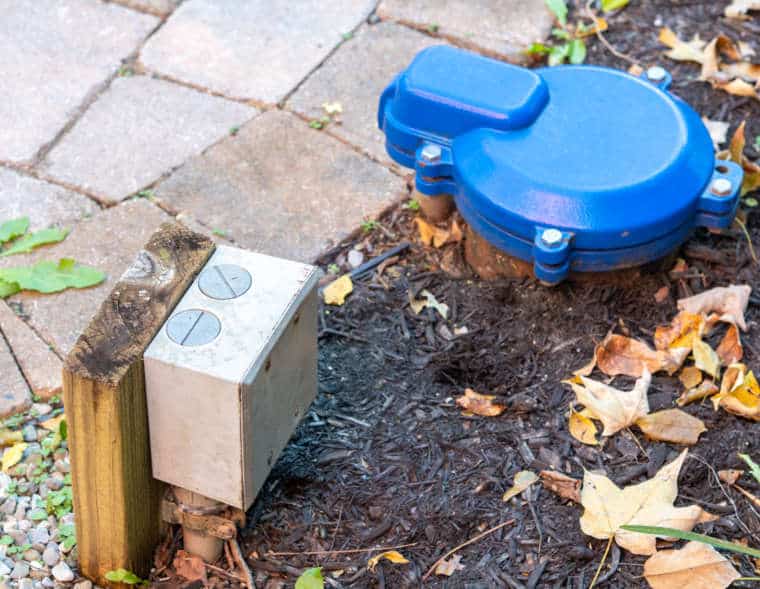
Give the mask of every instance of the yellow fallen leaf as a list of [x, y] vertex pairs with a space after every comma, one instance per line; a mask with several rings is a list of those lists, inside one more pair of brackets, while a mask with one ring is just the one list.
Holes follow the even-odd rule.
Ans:
[[739, 19], [742, 18], [746, 18], [747, 12], [753, 10], [760, 10], [760, 0], [733, 0], [725, 9], [724, 13], [726, 17]]
[[687, 298], [678, 300], [678, 310], [699, 314], [718, 313], [722, 322], [737, 324], [742, 331], [747, 331], [747, 325], [744, 320], [744, 316], [752, 289], [749, 285], [744, 285], [719, 286]]
[[711, 398], [715, 409], [719, 406], [731, 413], [760, 422], [760, 386], [752, 371], [744, 372], [747, 368], [740, 364], [735, 364], [728, 368], [722, 382], [720, 393]]
[[456, 403], [466, 411], [472, 414], [489, 417], [500, 416], [507, 407], [493, 402], [496, 396], [490, 395], [485, 395], [478, 393], [470, 388], [466, 388], [464, 394], [456, 399]]
[[703, 58], [700, 79], [707, 81], [714, 81], [713, 79], [721, 69], [722, 64], [721, 57], [725, 56], [733, 60], [741, 60], [741, 55], [731, 40], [724, 35], [718, 35], [704, 47]]
[[740, 61], [735, 63], [725, 64], [721, 67], [721, 72], [733, 78], [741, 78], [749, 82], [757, 82], [760, 78], [760, 64], [755, 64], [744, 61]]
[[755, 86], [740, 78], [737, 78], [727, 82], [719, 81], [714, 81], [713, 85], [717, 88], [733, 95], [738, 96], [754, 98], [760, 100]]
[[746, 143], [745, 129], [746, 121], [743, 121], [736, 130], [731, 140], [728, 152], [722, 152], [718, 155], [724, 159], [729, 159], [735, 163], [741, 165], [744, 171], [744, 178], [742, 183], [741, 196], [760, 187], [760, 167], [754, 162], [749, 160], [744, 154], [744, 150]]
[[697, 401], [709, 396], [713, 395], [719, 391], [717, 386], [712, 380], [704, 380], [700, 385], [696, 387], [683, 392], [679, 397], [676, 402], [680, 407], [690, 403]]
[[321, 105], [326, 114], [329, 115], [339, 114], [343, 112], [343, 108], [340, 102], [334, 101], [336, 102], [326, 102]]
[[703, 378], [701, 370], [694, 366], [690, 366], [684, 368], [679, 375], [679, 379], [684, 386], [688, 389], [694, 388], [702, 382]]
[[420, 238], [420, 242], [424, 245], [432, 245], [436, 248], [440, 248], [448, 241], [451, 236], [451, 232], [447, 229], [440, 228], [428, 222], [420, 217], [416, 217], [414, 220], [418, 228]]
[[20, 442], [6, 449], [2, 457], [2, 471], [7, 473], [9, 469], [19, 463], [28, 444], [24, 442]]
[[18, 442], [23, 442], [23, 433], [20, 431], [15, 431], [5, 428], [0, 431], [0, 446], [10, 446]]
[[738, 329], [735, 325], [730, 325], [724, 337], [718, 346], [716, 352], [720, 359], [722, 364], [726, 366], [739, 362], [743, 356], [743, 350]]
[[448, 316], [449, 307], [445, 303], [441, 303], [436, 299], [434, 295], [427, 290], [422, 290], [420, 293], [424, 299], [414, 299], [410, 291], [409, 296], [409, 301], [410, 307], [417, 316], [424, 308], [429, 307], [435, 309], [445, 320]]
[[681, 367], [691, 348], [672, 348], [665, 350], [653, 350], [644, 342], [616, 334], [609, 334], [595, 349], [595, 357], [596, 365], [601, 371], [610, 376], [622, 374], [638, 378], [642, 376], [645, 370], [652, 374], [663, 370], [672, 375]]
[[692, 349], [694, 340], [700, 339], [705, 330], [705, 319], [703, 315], [682, 311], [676, 315], [668, 326], [658, 326], [655, 331], [654, 340], [656, 350], [665, 350], [675, 348], [685, 348]]
[[65, 414], [61, 414], [57, 416], [49, 419], [40, 423], [42, 427], [52, 432], [59, 432], [61, 422], [65, 419]]
[[716, 379], [720, 372], [721, 363], [720, 358], [714, 350], [706, 343], [701, 340], [695, 340], [693, 347], [693, 354], [696, 367]]
[[385, 559], [395, 564], [408, 564], [409, 562], [404, 556], [397, 551], [391, 550], [379, 554], [369, 559], [367, 563], [367, 568], [373, 573], [380, 560]]
[[682, 589], [686, 587], [690, 589], [725, 589], [741, 576], [730, 562], [719, 553], [711, 546], [700, 542], [690, 541], [683, 548], [670, 550], [661, 550], [651, 556], [644, 564], [644, 576], [652, 589]]
[[465, 570], [466, 566], [460, 563], [462, 557], [457, 553], [447, 560], [439, 562], [434, 571], [436, 575], [447, 576], [451, 576], [455, 572], [459, 570]]
[[704, 50], [706, 42], [700, 39], [697, 34], [690, 42], [685, 42], [679, 39], [677, 35], [670, 29], [666, 27], [660, 29], [658, 37], [660, 42], [671, 49], [664, 54], [669, 58], [678, 61], [690, 61], [702, 63], [704, 59]]
[[324, 303], [331, 305], [343, 305], [347, 296], [353, 291], [353, 284], [350, 276], [346, 274], [335, 280], [324, 288], [323, 293]]
[[609, 436], [631, 425], [649, 412], [647, 393], [651, 380], [651, 376], [645, 368], [643, 375], [636, 382], [632, 391], [622, 391], [611, 386], [590, 379], [586, 377], [580, 377], [582, 385], [571, 383], [578, 402], [586, 407], [593, 418], [600, 420], [604, 424], [603, 436]]
[[647, 415], [639, 419], [636, 424], [648, 438], [654, 440], [686, 445], [696, 444], [701, 433], [707, 431], [703, 421], [679, 409], [667, 409]]
[[571, 406], [568, 425], [569, 433], [576, 439], [584, 444], [591, 445], [598, 445], [599, 443], [596, 437], [598, 431], [596, 426], [590, 418], [581, 412], [575, 411]]
[[580, 492], [581, 481], [556, 471], [545, 470], [540, 472], [540, 477], [544, 487], [563, 498], [570, 500], [576, 503], [581, 503]]
[[502, 501], [505, 502], [518, 495], [524, 491], [534, 483], [539, 480], [539, 477], [534, 473], [530, 471], [519, 471], [514, 478], [514, 483], [512, 487], [503, 494]]
[[584, 533], [598, 539], [614, 538], [619, 546], [635, 554], [650, 555], [656, 552], [656, 536], [621, 530], [622, 525], [642, 525], [668, 527], [689, 531], [698, 523], [715, 519], [698, 506], [674, 507], [673, 503], [678, 494], [677, 478], [687, 454], [685, 449], [673, 462], [662, 467], [652, 479], [621, 489], [605, 476], [589, 471], [585, 471], [581, 493], [581, 502], [585, 509], [580, 519], [581, 528]]

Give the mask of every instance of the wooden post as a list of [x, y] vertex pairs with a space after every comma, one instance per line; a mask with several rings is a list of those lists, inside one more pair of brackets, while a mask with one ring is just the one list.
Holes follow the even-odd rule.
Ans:
[[214, 249], [213, 241], [178, 224], [165, 224], [154, 234], [131, 266], [119, 280], [67, 357], [63, 371], [64, 406], [68, 424], [79, 562], [82, 573], [99, 585], [108, 585], [105, 573], [123, 567], [142, 577], [148, 576], [161, 529], [160, 508], [163, 485], [152, 478], [143, 363], [143, 353]]

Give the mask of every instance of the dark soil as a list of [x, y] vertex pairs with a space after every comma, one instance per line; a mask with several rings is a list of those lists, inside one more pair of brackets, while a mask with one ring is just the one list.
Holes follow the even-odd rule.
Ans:
[[[508, 519], [515, 522], [459, 551], [465, 568], [449, 578], [432, 575], [423, 586], [453, 588], [524, 587], [588, 588], [607, 542], [586, 537], [578, 527], [582, 508], [536, 485], [524, 496], [503, 504], [501, 497], [518, 471], [553, 468], [580, 479], [584, 469], [602, 469], [620, 486], [641, 482], [678, 454], [680, 447], [619, 433], [597, 447], [582, 445], [568, 434], [566, 410], [574, 395], [561, 381], [590, 359], [595, 345], [612, 329], [650, 342], [655, 326], [668, 323], [676, 312], [675, 299], [718, 285], [747, 282], [758, 293], [760, 278], [743, 235], [727, 231], [724, 235], [698, 234], [682, 252], [690, 267], [683, 276], [650, 272], [627, 284], [567, 283], [548, 289], [531, 280], [484, 282], [465, 274], [459, 243], [436, 250], [415, 245], [393, 264], [358, 281], [345, 306], [320, 309], [319, 396], [276, 466], [250, 515], [242, 542], [259, 587], [291, 587], [304, 568], [322, 566], [331, 587], [417, 588], [429, 567], [447, 551]], [[749, 118], [748, 137], [760, 133], [760, 104], [720, 92], [697, 80], [697, 65], [668, 62], [656, 37], [659, 26], [669, 26], [684, 39], [698, 32], [706, 40], [721, 32], [757, 45], [760, 19], [735, 24], [721, 19], [725, 2], [677, 2], [633, 0], [628, 8], [611, 18], [607, 38], [616, 48], [646, 65], [665, 64], [674, 75], [674, 90], [705, 116], [737, 124]], [[678, 505], [697, 503], [723, 518], [699, 529], [706, 534], [760, 546], [760, 510], [716, 479], [715, 470], [742, 467], [737, 451], [760, 458], [760, 426], [703, 403], [684, 408], [704, 421], [708, 429], [691, 451], [680, 477]], [[414, 241], [413, 212], [398, 208], [381, 221], [383, 226], [345, 246], [359, 246], [369, 259], [403, 240]], [[599, 587], [647, 587], [641, 573], [644, 560], [612, 547]], [[499, 396], [510, 408], [500, 417], [464, 417], [453, 401], [466, 387]], [[310, 555], [306, 552], [362, 549], [413, 544], [398, 550], [411, 561], [407, 566], [381, 562], [373, 573], [365, 565], [374, 552]], [[747, 314], [749, 330], [743, 337], [746, 364], [760, 370], [760, 301], [754, 298]], [[681, 387], [676, 377], [656, 376], [649, 394], [652, 410], [672, 407]], [[448, 321], [429, 309], [415, 316], [407, 298], [425, 288], [451, 308]], [[588, 61], [623, 68], [629, 66], [592, 40]], [[760, 220], [752, 213], [747, 223], [754, 242], [760, 245]], [[742, 575], [754, 575], [750, 558], [733, 558]], [[670, 288], [670, 297], [658, 305], [653, 294], [664, 285]], [[745, 474], [741, 484], [760, 496], [760, 486]], [[345, 264], [344, 249], [323, 262]], [[455, 326], [468, 328], [467, 335], [452, 336]], [[618, 377], [620, 387], [631, 383]]]

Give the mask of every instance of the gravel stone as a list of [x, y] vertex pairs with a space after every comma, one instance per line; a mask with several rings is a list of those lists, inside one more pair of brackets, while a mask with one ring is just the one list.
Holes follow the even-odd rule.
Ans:
[[19, 581], [18, 585], [18, 589], [34, 589], [34, 584], [31, 578], [24, 578]]
[[74, 580], [74, 574], [70, 567], [63, 561], [62, 561], [53, 567], [51, 571], [55, 579], [60, 582], [69, 582]]
[[49, 477], [45, 481], [45, 487], [50, 490], [56, 491], [61, 489], [63, 486], [63, 480], [55, 475], [55, 472], [54, 475]]
[[59, 562], [60, 558], [60, 551], [58, 546], [55, 542], [50, 542], [45, 549], [42, 555], [43, 562], [49, 567], [53, 567]]
[[23, 553], [23, 559], [29, 562], [37, 561], [40, 560], [41, 556], [40, 552], [33, 548], [31, 548]]
[[10, 574], [10, 578], [16, 580], [28, 577], [30, 569], [29, 564], [24, 562], [18, 561], [13, 568], [12, 572]]
[[91, 581], [87, 580], [85, 580], [75, 584], [73, 589], [93, 589], [93, 585]]
[[362, 264], [364, 260], [364, 255], [358, 250], [353, 249], [348, 252], [347, 259], [348, 263], [353, 270]]
[[0, 561], [0, 576], [6, 576], [10, 574], [11, 570], [11, 568], [7, 565], [4, 562]]
[[44, 550], [44, 546], [49, 542], [50, 538], [49, 530], [45, 527], [39, 526], [33, 529], [30, 534], [30, 541], [33, 545], [36, 544], [42, 544]]
[[32, 406], [32, 410], [36, 411], [39, 417], [45, 416], [51, 413], [53, 408], [49, 404], [45, 403], [34, 403]]
[[27, 424], [22, 430], [22, 434], [25, 442], [37, 442], [37, 429], [31, 424]]
[[3, 503], [0, 509], [1, 512], [9, 515], [14, 513], [16, 509], [17, 502], [15, 497], [8, 497]]
[[28, 543], [28, 535], [24, 532], [20, 530], [11, 530], [7, 532], [17, 545], [21, 546]]

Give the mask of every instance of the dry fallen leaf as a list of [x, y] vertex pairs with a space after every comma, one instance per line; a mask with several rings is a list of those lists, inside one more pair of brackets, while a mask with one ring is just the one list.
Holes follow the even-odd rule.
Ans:
[[0, 447], [10, 446], [18, 442], [23, 442], [23, 433], [21, 430], [15, 431], [4, 428], [0, 431]]
[[694, 366], [688, 366], [683, 369], [679, 375], [679, 379], [686, 389], [692, 389], [699, 385], [703, 381], [703, 376], [701, 370]]
[[620, 335], [614, 334], [609, 334], [602, 343], [598, 345], [595, 351], [596, 365], [601, 371], [610, 376], [622, 374], [638, 378], [647, 370], [652, 374], [659, 371], [664, 370], [671, 374], [678, 370], [689, 353], [690, 348], [673, 348], [666, 350], [653, 350], [644, 342]]
[[701, 340], [695, 340], [693, 346], [693, 351], [695, 366], [702, 371], [716, 379], [720, 372], [721, 362], [720, 358], [716, 352], [706, 343]]
[[580, 491], [581, 481], [556, 471], [543, 470], [539, 473], [543, 486], [552, 492], [565, 499], [567, 499], [576, 503], [580, 503]]
[[729, 38], [723, 35], [718, 35], [704, 47], [700, 79], [707, 81], [712, 81], [721, 68], [721, 56], [725, 56], [733, 60], [737, 60], [741, 59], [739, 52]]
[[2, 471], [7, 473], [9, 469], [19, 463], [28, 444], [24, 442], [20, 442], [15, 444], [4, 451], [2, 458]]
[[697, 443], [700, 434], [707, 431], [703, 421], [679, 409], [667, 409], [644, 416], [635, 423], [649, 439], [685, 445], [692, 445]]
[[721, 81], [717, 80], [713, 82], [714, 87], [736, 96], [749, 97], [759, 99], [757, 92], [756, 87], [742, 79], [737, 78], [729, 81]]
[[741, 577], [729, 560], [725, 558], [711, 546], [700, 542], [690, 541], [683, 548], [670, 550], [661, 550], [651, 556], [644, 564], [644, 576], [652, 589], [682, 589], [686, 587], [690, 589], [724, 589]]
[[578, 402], [586, 407], [592, 417], [601, 421], [605, 427], [601, 435], [609, 436], [631, 425], [649, 412], [647, 393], [651, 380], [651, 376], [645, 368], [644, 374], [636, 382], [632, 391], [622, 391], [606, 384], [595, 381], [583, 376], [579, 377], [582, 384], [570, 383], [575, 393]]
[[476, 392], [470, 388], [466, 388], [464, 394], [456, 399], [456, 403], [468, 413], [488, 417], [500, 416], [507, 407], [493, 402], [496, 396], [490, 395], [484, 395]]
[[760, 0], [733, 0], [730, 5], [725, 8], [725, 16], [729, 18], [745, 18], [749, 10], [760, 10]]
[[336, 102], [326, 102], [321, 105], [326, 114], [329, 115], [339, 114], [343, 112], [343, 108], [340, 102], [334, 101]]
[[746, 143], [746, 138], [745, 131], [746, 121], [743, 121], [739, 126], [732, 137], [728, 151], [719, 152], [718, 157], [724, 159], [729, 159], [735, 163], [741, 165], [744, 171], [744, 178], [742, 184], [741, 194], [742, 196], [760, 187], [760, 166], [754, 162], [749, 160], [744, 154], [744, 150]]
[[353, 284], [350, 276], [347, 274], [338, 278], [326, 286], [323, 291], [324, 302], [329, 305], [343, 305], [347, 296], [353, 291]]
[[705, 331], [705, 318], [701, 315], [682, 311], [676, 315], [668, 326], [658, 326], [655, 331], [654, 340], [656, 350], [665, 350], [673, 348], [686, 348], [691, 349], [695, 340], [700, 339]]
[[52, 432], [58, 432], [60, 429], [60, 425], [63, 420], [65, 420], [65, 415], [63, 413], [57, 416], [46, 420], [40, 423], [42, 427]]
[[652, 479], [621, 489], [604, 475], [585, 471], [581, 493], [581, 502], [585, 509], [580, 519], [581, 528], [584, 533], [598, 539], [607, 539], [613, 537], [619, 546], [635, 554], [650, 555], [656, 552], [656, 536], [621, 530], [622, 525], [642, 525], [668, 527], [689, 531], [698, 523], [715, 519], [696, 505], [674, 508], [673, 503], [678, 494], [678, 475], [687, 454], [686, 449], [673, 462], [662, 467]]
[[670, 29], [666, 27], [660, 29], [658, 37], [660, 42], [671, 49], [664, 54], [669, 58], [678, 61], [693, 61], [698, 63], [702, 63], [704, 59], [704, 49], [707, 43], [700, 39], [697, 34], [690, 42], [681, 41], [675, 33]]
[[727, 366], [741, 361], [743, 354], [743, 350], [738, 329], [735, 325], [730, 325], [724, 337], [720, 343], [716, 351], [723, 365]]
[[188, 581], [203, 581], [204, 587], [207, 582], [207, 576], [205, 564], [202, 558], [191, 554], [183, 550], [178, 550], [174, 559], [173, 565], [177, 574]]
[[711, 399], [715, 408], [721, 407], [731, 413], [760, 422], [760, 386], [752, 371], [747, 371], [743, 364], [735, 364], [728, 367], [724, 375], [719, 394], [715, 395]]
[[664, 302], [668, 297], [670, 293], [670, 288], [667, 286], [663, 286], [655, 292], [654, 297], [655, 301], [659, 304]]
[[[725, 143], [727, 139], [727, 133], [730, 125], [726, 122], [720, 121], [716, 121], [703, 117], [702, 120], [709, 133], [715, 149], [717, 151], [723, 143]], [[669, 292], [669, 287], [662, 287], [668, 292]]]
[[690, 403], [697, 401], [709, 396], [713, 395], [719, 391], [717, 386], [712, 380], [704, 380], [698, 387], [687, 390], [680, 395], [676, 402], [680, 407]]
[[385, 559], [395, 564], [408, 564], [409, 562], [404, 556], [397, 551], [391, 550], [379, 554], [369, 559], [367, 563], [367, 567], [371, 573], [374, 571], [380, 560]]
[[570, 407], [570, 412], [568, 424], [568, 430], [573, 437], [584, 444], [591, 445], [598, 445], [599, 443], [596, 437], [598, 430], [592, 419], [583, 412], [579, 412]]
[[718, 471], [718, 475], [720, 480], [730, 486], [734, 485], [741, 476], [743, 475], [744, 471], [739, 469], [728, 469]]
[[462, 556], [456, 553], [447, 560], [444, 560], [438, 563], [434, 570], [435, 574], [443, 576], [450, 576], [457, 571], [466, 569], [465, 565], [460, 563]]
[[438, 312], [445, 320], [448, 316], [449, 307], [444, 303], [440, 303], [431, 292], [427, 290], [423, 290], [419, 293], [424, 299], [414, 299], [410, 291], [409, 296], [410, 309], [417, 315], [426, 307], [432, 308]]
[[714, 312], [720, 314], [720, 320], [726, 322], [735, 324], [745, 332], [747, 328], [744, 317], [751, 292], [751, 287], [747, 285], [732, 285], [728, 287], [716, 287], [693, 296], [678, 300], [677, 305], [679, 310], [686, 311], [693, 314], [707, 314]]
[[514, 485], [503, 494], [502, 501], [505, 502], [518, 495], [524, 491], [534, 483], [539, 480], [539, 477], [534, 473], [530, 471], [520, 471], [514, 476]]

